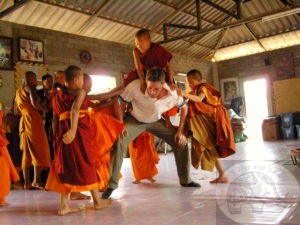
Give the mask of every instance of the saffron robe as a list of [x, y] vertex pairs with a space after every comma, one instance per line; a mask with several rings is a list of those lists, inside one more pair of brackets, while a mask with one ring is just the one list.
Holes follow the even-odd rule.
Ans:
[[16, 100], [17, 106], [21, 113], [20, 126], [19, 124], [20, 142], [20, 148], [23, 152], [22, 161], [22, 167], [23, 169], [31, 166], [50, 167], [50, 152], [49, 145], [43, 123], [42, 117], [36, 108], [35, 109], [31, 103], [29, 94], [22, 87], [17, 90], [16, 95]]
[[137, 181], [144, 179], [149, 179], [153, 177], [158, 174], [158, 171], [156, 165], [159, 161], [159, 157], [154, 144], [154, 135], [148, 132], [143, 132], [133, 141], [130, 142], [128, 147], [132, 165], [133, 173], [134, 176]]
[[0, 196], [0, 200], [2, 200], [9, 194], [11, 181], [17, 181], [20, 179], [18, 173], [15, 168], [13, 164], [7, 149], [8, 142], [5, 137], [5, 133], [3, 129], [1, 128], [2, 124], [3, 111], [0, 110], [0, 169]]
[[98, 187], [98, 180], [96, 170], [92, 158], [92, 150], [91, 140], [92, 136], [91, 129], [91, 120], [87, 111], [89, 102], [86, 98], [81, 107], [77, 130], [75, 138], [70, 144], [64, 144], [62, 140], [64, 135], [70, 128], [70, 113], [72, 105], [75, 100], [76, 96], [69, 93], [66, 87], [63, 87], [62, 90], [58, 91], [53, 98], [52, 105], [54, 111], [60, 118], [57, 127], [57, 131], [54, 138], [54, 158], [46, 185], [46, 189], [62, 193], [85, 191], [91, 190]]
[[199, 103], [194, 102], [190, 100], [188, 103], [188, 116], [187, 120], [189, 128], [192, 132], [192, 165], [196, 168], [198, 168], [200, 163], [203, 170], [213, 171], [217, 157], [224, 158], [235, 153], [235, 147], [233, 131], [225, 108], [221, 103], [221, 94], [214, 87], [207, 83], [203, 83], [198, 85], [196, 89], [189, 94], [200, 95], [201, 91], [205, 96], [203, 101]]

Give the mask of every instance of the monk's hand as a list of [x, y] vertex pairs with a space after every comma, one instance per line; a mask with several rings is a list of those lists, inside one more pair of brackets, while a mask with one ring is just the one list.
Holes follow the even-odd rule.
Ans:
[[183, 90], [180, 88], [176, 88], [176, 89], [178, 96], [183, 96]]
[[127, 136], [128, 136], [128, 131], [125, 125], [124, 127], [120, 136], [121, 136], [122, 139]]
[[168, 83], [169, 86], [171, 90], [175, 90], [176, 88], [176, 84], [172, 81]]
[[140, 85], [140, 91], [143, 93], [145, 93], [146, 88], [146, 84], [145, 80], [141, 80]]
[[175, 142], [180, 145], [185, 145], [187, 143], [187, 139], [185, 135], [180, 131], [177, 131], [175, 134], [174, 139], [175, 137]]
[[76, 133], [77, 132], [75, 132], [70, 129], [70, 130], [67, 131], [63, 136], [63, 141], [65, 144], [69, 144], [74, 140]]

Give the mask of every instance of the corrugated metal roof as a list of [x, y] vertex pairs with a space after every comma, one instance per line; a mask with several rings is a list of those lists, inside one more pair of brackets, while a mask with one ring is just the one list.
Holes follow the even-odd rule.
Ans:
[[[87, 1], [83, 0], [43, 0], [41, 1], [31, 1], [2, 18], [7, 21], [80, 35], [131, 45], [135, 45], [133, 37], [136, 31], [141, 28], [147, 28], [154, 31], [151, 33], [153, 42], [163, 41], [162, 23], [172, 23], [191, 26], [196, 26], [197, 21], [196, 14], [196, 6], [195, 1], [189, 0], [91, 0]], [[234, 51], [242, 48], [240, 44], [245, 42], [244, 50], [238, 50], [244, 54], [249, 49], [249, 55], [262, 50], [261, 44], [267, 49], [277, 49], [273, 43], [275, 38], [279, 48], [283, 45], [289, 46], [293, 43], [298, 43], [298, 32], [291, 32], [285, 35], [272, 36], [286, 32], [300, 29], [300, 19], [298, 15], [293, 15], [266, 22], [256, 21], [248, 24], [248, 29], [245, 25], [241, 25], [229, 28], [225, 35], [222, 35], [224, 29], [213, 30], [205, 34], [201, 34], [168, 43], [163, 45], [172, 51], [199, 58], [206, 58], [214, 53], [217, 43], [221, 43], [215, 57], [220, 59], [225, 58], [229, 48]], [[280, 9], [286, 8], [280, 0], [253, 0], [244, 2], [241, 6], [242, 18], [249, 18], [264, 13]], [[235, 22], [236, 20], [228, 15], [201, 1], [202, 29], [208, 29], [218, 25]], [[236, 9], [234, 0], [213, 0], [213, 2], [233, 13]], [[168, 38], [176, 37], [196, 31], [176, 28], [168, 28]], [[295, 41], [286, 43], [286, 36]], [[232, 48], [227, 47], [232, 45], [238, 45]], [[260, 39], [260, 44], [254, 39]], [[222, 58], [221, 53], [225, 54]], [[256, 45], [260, 46], [256, 49]], [[250, 50], [248, 46], [252, 46]]]

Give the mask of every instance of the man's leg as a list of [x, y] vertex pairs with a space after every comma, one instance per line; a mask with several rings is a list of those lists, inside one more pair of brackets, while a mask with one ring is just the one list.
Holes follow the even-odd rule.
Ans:
[[103, 193], [101, 197], [105, 199], [109, 198], [112, 193], [114, 189], [118, 188], [119, 176], [119, 175], [122, 165], [124, 155], [127, 149], [128, 144], [133, 140], [141, 133], [145, 131], [145, 127], [143, 123], [140, 123], [133, 118], [134, 117], [129, 116], [124, 122], [126, 127], [128, 131], [128, 136], [124, 137], [123, 139], [119, 138], [116, 143], [115, 143], [111, 152], [110, 169], [110, 178], [108, 182], [108, 187]]
[[187, 185], [192, 183], [195, 184], [191, 179], [189, 175], [190, 167], [190, 160], [188, 148], [187, 144], [183, 145], [177, 145], [177, 144], [174, 139], [174, 136], [176, 132], [175, 128], [171, 126], [172, 127], [166, 127], [164, 126], [164, 122], [163, 120], [159, 120], [159, 121], [152, 123], [147, 126], [147, 131], [148, 131], [152, 133], [156, 136], [162, 139], [172, 146], [175, 158], [177, 168], [177, 172], [179, 177], [180, 184], [183, 186]]

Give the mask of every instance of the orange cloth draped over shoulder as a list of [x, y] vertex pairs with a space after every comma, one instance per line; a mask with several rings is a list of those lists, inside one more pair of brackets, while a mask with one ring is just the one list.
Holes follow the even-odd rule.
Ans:
[[77, 130], [75, 138], [70, 144], [64, 144], [62, 140], [64, 135], [70, 128], [70, 118], [69, 118], [72, 105], [75, 100], [76, 96], [69, 93], [66, 87], [64, 87], [54, 95], [52, 102], [54, 114], [59, 116], [60, 119], [58, 123], [54, 140], [54, 159], [49, 174], [46, 186], [46, 189], [65, 194], [73, 192], [87, 191], [98, 188], [98, 179], [96, 169], [92, 159], [93, 154], [92, 153], [91, 139], [92, 135], [91, 130], [91, 120], [89, 116], [88, 110], [89, 101], [85, 99], [80, 109], [80, 117], [79, 117]]
[[90, 110], [90, 117], [92, 122], [91, 126], [92, 130], [92, 134], [91, 143], [93, 155], [93, 161], [95, 165], [97, 173], [99, 179], [98, 184], [98, 189], [103, 190], [107, 188], [107, 184], [110, 176], [109, 172], [110, 162], [110, 151], [113, 145], [118, 138], [122, 132], [124, 128], [124, 126], [122, 122], [112, 117], [111, 115], [114, 115], [113, 107], [107, 107], [103, 109], [98, 111]]
[[17, 90], [16, 95], [16, 102], [19, 109], [21, 113], [20, 125], [19, 129], [20, 135], [20, 148], [23, 152], [22, 161], [22, 167], [23, 169], [31, 166], [50, 167], [50, 152], [49, 145], [43, 123], [42, 115], [34, 107], [31, 103], [30, 97], [28, 93], [22, 87]]
[[3, 199], [9, 194], [11, 181], [17, 181], [20, 179], [18, 173], [15, 168], [8, 152], [7, 146], [9, 142], [6, 140], [4, 131], [1, 127], [2, 127], [2, 123], [3, 111], [0, 110], [0, 187], [0, 202], [2, 198]]
[[201, 162], [202, 169], [212, 171], [215, 165], [215, 161], [217, 157], [224, 158], [236, 152], [233, 131], [225, 108], [221, 103], [221, 94], [214, 87], [207, 83], [203, 83], [198, 85], [196, 89], [189, 93], [197, 96], [201, 93], [204, 93], [205, 97], [202, 102], [198, 103], [191, 101], [188, 102], [188, 118], [187, 120], [189, 127], [193, 134], [192, 141], [192, 163], [195, 168], [198, 168]]

